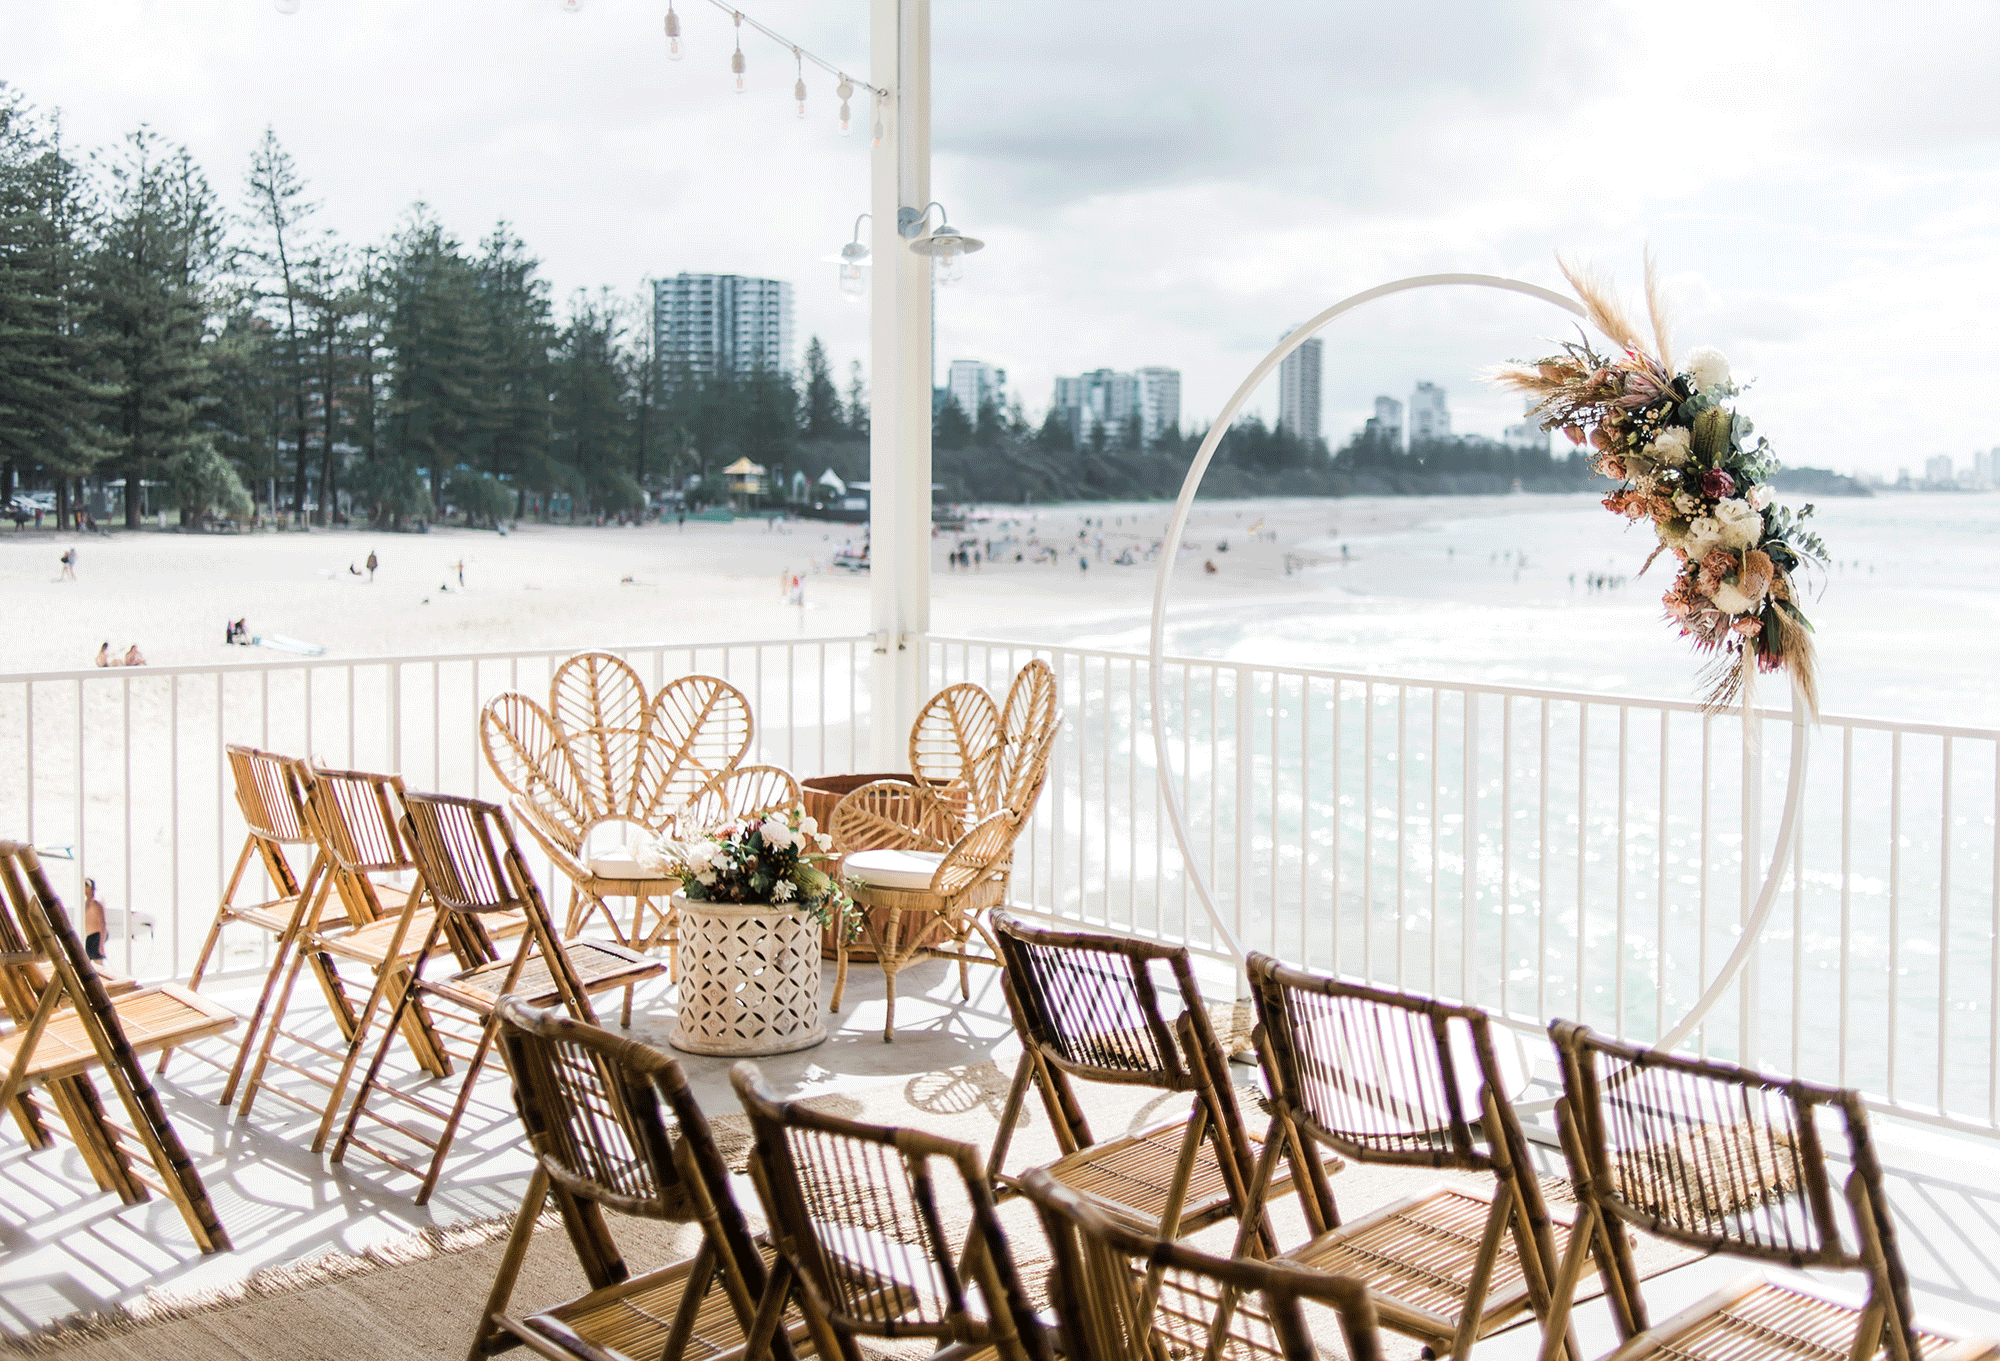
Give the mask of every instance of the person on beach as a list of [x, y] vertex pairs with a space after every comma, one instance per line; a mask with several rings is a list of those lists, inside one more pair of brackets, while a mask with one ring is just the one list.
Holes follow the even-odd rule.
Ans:
[[371, 550], [365, 564], [369, 581], [371, 585], [378, 566], [378, 560], [375, 552]]
[[61, 568], [59, 580], [76, 580], [74, 569], [77, 557], [75, 548], [71, 546], [60, 557]]
[[100, 650], [95, 659], [95, 664], [99, 667], [107, 667], [120, 664], [111, 657], [108, 640], [101, 644]]
[[120, 664], [129, 667], [143, 666], [147, 664], [135, 642], [129, 648]]
[[459, 588], [463, 589], [465, 584], [464, 579], [464, 561], [462, 557], [454, 565], [456, 571]]
[[87, 957], [95, 963], [101, 964], [105, 962], [104, 939], [106, 932], [106, 913], [104, 905], [98, 897], [94, 878], [84, 878], [85, 901], [83, 908], [83, 921], [85, 933], [85, 949]]

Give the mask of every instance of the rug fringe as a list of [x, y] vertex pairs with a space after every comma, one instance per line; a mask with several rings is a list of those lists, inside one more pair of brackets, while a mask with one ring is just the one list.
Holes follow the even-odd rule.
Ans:
[[[288, 1264], [265, 1268], [240, 1281], [207, 1288], [158, 1291], [130, 1304], [62, 1319], [29, 1333], [0, 1333], [0, 1355], [43, 1355], [74, 1346], [129, 1335], [140, 1330], [220, 1312], [252, 1302], [287, 1295], [390, 1268], [411, 1265], [472, 1250], [505, 1237], [513, 1226], [513, 1214], [450, 1225], [433, 1225], [354, 1253], [332, 1250]], [[560, 1218], [551, 1210], [544, 1212], [537, 1227], [560, 1228]]]

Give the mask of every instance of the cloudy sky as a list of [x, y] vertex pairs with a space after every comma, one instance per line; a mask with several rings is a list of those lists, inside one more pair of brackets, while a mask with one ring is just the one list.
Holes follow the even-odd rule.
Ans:
[[[1681, 344], [1718, 344], [1756, 385], [1743, 403], [1788, 463], [1881, 471], [2000, 445], [2000, 95], [2000, 5], [1932, 0], [1906, 7], [1836, 3], [1269, 3], [935, 0], [935, 189], [957, 224], [990, 244], [938, 303], [939, 356], [1001, 363], [1033, 416], [1046, 405], [1053, 375], [1102, 366], [1175, 365], [1184, 372], [1184, 418], [1203, 423], [1282, 332], [1349, 292], [1410, 273], [1480, 270], [1556, 285], [1555, 251], [1596, 261], [1636, 287], [1645, 247], [1656, 251], [1676, 299]], [[865, 352], [866, 309], [842, 302], [823, 256], [845, 241], [867, 198], [867, 126], [838, 135], [831, 78], [810, 75], [809, 118], [793, 117], [790, 53], [747, 35], [749, 93], [729, 89], [730, 18], [704, 0], [678, 0], [689, 56], [668, 63], [660, 30], [666, 0], [589, 0], [569, 14], [554, 0], [306, 0], [288, 17], [266, 0], [10, 0], [0, 7], [0, 77], [64, 116], [73, 141], [101, 145], [144, 121], [191, 147], [231, 203], [252, 143], [271, 124], [311, 180], [327, 225], [358, 241], [380, 240], [419, 198], [468, 240], [506, 218], [541, 257], [558, 294], [606, 284], [636, 293], [646, 278], [686, 270], [767, 274], [797, 283], [799, 335], [821, 335], [841, 368]], [[1563, 324], [1545, 304], [1436, 290], [1355, 312], [1327, 331], [1327, 436], [1338, 444], [1379, 391], [1405, 396], [1418, 378], [1446, 384], [1460, 428], [1496, 433], [1511, 410], [1473, 382], [1486, 364], [1538, 353]], [[831, 60], [867, 73], [865, 0], [750, 0], [750, 13]]]

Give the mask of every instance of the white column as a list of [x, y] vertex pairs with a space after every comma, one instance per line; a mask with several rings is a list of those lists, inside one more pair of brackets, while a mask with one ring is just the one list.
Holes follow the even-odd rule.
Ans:
[[930, 582], [931, 382], [930, 261], [912, 253], [896, 228], [899, 207], [921, 209], [930, 201], [929, 0], [871, 0], [872, 69], [894, 96], [883, 117], [884, 139], [873, 151], [871, 199], [871, 630], [875, 652], [871, 674], [870, 769], [899, 771], [907, 765], [907, 734], [922, 698], [923, 676], [916, 638], [928, 630]]

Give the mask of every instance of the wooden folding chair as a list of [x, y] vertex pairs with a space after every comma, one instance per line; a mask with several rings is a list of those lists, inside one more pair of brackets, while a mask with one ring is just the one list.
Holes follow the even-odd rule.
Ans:
[[[403, 785], [400, 777], [366, 772], [319, 770], [301, 762], [298, 773], [304, 792], [304, 816], [327, 864], [331, 892], [321, 895], [306, 916], [237, 1107], [239, 1116], [248, 1116], [259, 1092], [266, 1090], [318, 1118], [312, 1151], [323, 1151], [359, 1055], [395, 979], [412, 965], [434, 919], [415, 882], [416, 864], [398, 828]], [[366, 971], [372, 982], [367, 999], [357, 1012], [342, 992], [333, 997], [338, 1042], [285, 1028], [293, 989], [306, 962], [323, 957]], [[403, 1035], [419, 1068], [439, 1078], [448, 1075], [451, 1063], [422, 1005], [414, 1005], [403, 1016]], [[322, 1089], [318, 1104], [298, 1089], [265, 1081], [271, 1064]], [[343, 909], [331, 923], [326, 920], [336, 902]]]
[[[1306, 1179], [1305, 1212], [1315, 1236], [1283, 1257], [1321, 1271], [1357, 1277], [1369, 1285], [1384, 1327], [1418, 1338], [1436, 1355], [1467, 1356], [1473, 1344], [1529, 1310], [1546, 1320], [1556, 1255], [1567, 1241], [1568, 1226], [1551, 1220], [1497, 1061], [1489, 1019], [1482, 1011], [1291, 968], [1268, 955], [1253, 952], [1247, 960], [1272, 1118], [1250, 1197], [1257, 1202], [1283, 1154]], [[1328, 1180], [1317, 1172], [1314, 1154], [1321, 1147], [1351, 1161], [1492, 1175], [1493, 1184], [1439, 1184], [1343, 1224]]]
[[[422, 1180], [415, 1202], [422, 1205], [430, 1197], [496, 1036], [498, 999], [509, 992], [536, 1006], [560, 1003], [573, 1018], [595, 1023], [587, 994], [630, 987], [663, 971], [663, 966], [614, 943], [586, 939], [560, 945], [539, 890], [527, 869], [504, 813], [497, 805], [469, 798], [405, 791], [402, 832], [417, 865], [422, 888], [438, 911], [413, 966], [394, 981], [395, 1004], [330, 1157], [340, 1163], [351, 1143]], [[387, 1053], [409, 1010], [418, 1004], [442, 1006], [478, 1024], [454, 1103], [447, 1110], [417, 1094], [379, 1081]], [[356, 1136], [363, 1115], [429, 1151], [428, 1165], [419, 1167], [398, 1153]], [[481, 919], [517, 911], [527, 925], [510, 957], [502, 953]], [[378, 1093], [440, 1123], [434, 1134], [368, 1110], [370, 1099]], [[449, 938], [466, 968], [445, 978], [425, 978], [423, 970]]]
[[[220, 948], [225, 927], [237, 923], [252, 925], [272, 937], [274, 944], [262, 987], [232, 1061], [226, 1064], [194, 1049], [189, 1054], [228, 1074], [217, 1102], [231, 1105], [305, 922], [326, 890], [326, 861], [305, 821], [299, 763], [296, 759], [233, 743], [225, 748], [237, 799], [248, 830], [246, 839], [186, 985], [196, 991]], [[311, 958], [312, 969], [338, 1019], [352, 1014], [332, 962], [321, 953]], [[259, 862], [278, 896], [262, 902], [238, 903], [253, 859]], [[285, 852], [285, 846], [311, 847], [310, 863], [303, 880], [296, 874]], [[163, 1075], [173, 1050], [169, 1047], [160, 1054], [156, 1071]]]
[[1066, 1361], [1158, 1361], [1162, 1357], [1200, 1357], [1215, 1361], [1316, 1361], [1324, 1354], [1316, 1345], [1301, 1304], [1312, 1303], [1334, 1312], [1349, 1361], [1379, 1361], [1382, 1353], [1377, 1316], [1364, 1284], [1282, 1262], [1219, 1258], [1171, 1241], [1136, 1232], [1045, 1171], [1033, 1169], [1022, 1179], [1022, 1193], [1034, 1203], [1054, 1256], [1049, 1282]]
[[[1187, 950], [1123, 936], [1065, 932], [1033, 927], [1005, 913], [995, 913], [992, 923], [1004, 965], [1003, 988], [1023, 1049], [987, 1166], [995, 1185], [1010, 1193], [1019, 1189], [1019, 1177], [1005, 1174], [1005, 1158], [1031, 1084], [1039, 1091], [1063, 1155], [1044, 1170], [1134, 1228], [1171, 1240], [1244, 1212], [1257, 1148], [1245, 1131], [1223, 1054], [1200, 996]], [[1094, 1136], [1075, 1091], [1075, 1079], [1193, 1094], [1191, 1111], [1131, 1135], [1100, 1141]], [[1171, 1021], [1162, 992], [1173, 991]]]
[[[599, 1361], [608, 1354], [676, 1361], [714, 1357], [742, 1349], [769, 1279], [769, 1257], [757, 1249], [729, 1186], [729, 1175], [711, 1129], [675, 1059], [655, 1048], [505, 997], [499, 1005], [499, 1037], [528, 1139], [537, 1159], [468, 1357], [474, 1361], [525, 1343], [543, 1356]], [[510, 1312], [510, 1303], [537, 1221], [550, 1201], [557, 1207], [591, 1290], [581, 1297], [532, 1313]], [[701, 1224], [704, 1237], [695, 1255], [633, 1277], [606, 1224], [605, 1210], [654, 1220]], [[782, 1358], [789, 1358], [788, 1336], [773, 1339]], [[795, 1333], [804, 1327], [795, 1313], [787, 1322]]]
[[[778, 1256], [748, 1343], [747, 1356], [756, 1361], [775, 1332], [782, 1304], [797, 1291], [817, 1355], [825, 1361], [862, 1361], [857, 1338], [927, 1338], [956, 1356], [1014, 1361], [1053, 1361], [1052, 1342], [1023, 1289], [974, 1147], [920, 1131], [863, 1124], [776, 1099], [749, 1062], [738, 1062], [730, 1073], [755, 1135], [750, 1173], [766, 1212]], [[970, 1219], [962, 1238], [946, 1228], [944, 1207], [960, 1208]]]
[[[1574, 1291], [1594, 1255], [1622, 1340], [1610, 1358], [1669, 1356], [1692, 1361], [1734, 1361], [1743, 1357], [1912, 1361], [1965, 1361], [1997, 1355], [1992, 1340], [1954, 1338], [1918, 1327], [1863, 1100], [1857, 1092], [1766, 1076], [1741, 1067], [1631, 1046], [1558, 1019], [1549, 1026], [1564, 1077], [1558, 1124], [1581, 1209], [1555, 1284], [1555, 1306], [1541, 1355], [1547, 1360], [1565, 1331]], [[1859, 1308], [1751, 1273], [1656, 1325], [1652, 1323], [1626, 1232], [1629, 1227], [1688, 1247], [1785, 1267], [1858, 1273], [1866, 1294]], [[1823, 1140], [1829, 1126], [1850, 1167], [1842, 1195], [1835, 1195]]]
[[[0, 840], [0, 996], [14, 1024], [0, 1039], [0, 1110], [30, 1111], [25, 1095], [31, 1085], [41, 1089], [64, 1118], [97, 1184], [130, 1204], [145, 1200], [153, 1189], [171, 1198], [203, 1253], [229, 1249], [230, 1242], [187, 1151], [169, 1121], [141, 1063], [142, 1056], [194, 1040], [224, 1034], [238, 1023], [234, 1012], [177, 986], [137, 988], [110, 998], [30, 845]], [[131, 1124], [116, 1125], [101, 1102], [89, 1074], [101, 1071], [111, 1084]], [[134, 1167], [124, 1141], [138, 1142], [160, 1178], [156, 1184]]]

